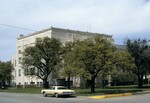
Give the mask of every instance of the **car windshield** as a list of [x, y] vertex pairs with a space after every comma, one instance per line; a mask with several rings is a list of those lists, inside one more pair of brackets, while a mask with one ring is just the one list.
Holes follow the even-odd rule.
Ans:
[[56, 89], [61, 90], [67, 89], [64, 87], [59, 87]]
[[53, 90], [55, 87], [50, 87], [49, 89]]

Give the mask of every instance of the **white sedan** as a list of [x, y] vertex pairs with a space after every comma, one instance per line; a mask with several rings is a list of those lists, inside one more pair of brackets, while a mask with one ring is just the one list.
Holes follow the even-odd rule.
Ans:
[[41, 90], [41, 94], [42, 93], [44, 97], [47, 97], [47, 95], [51, 95], [56, 97], [61, 96], [71, 96], [75, 95], [75, 91], [73, 90], [67, 89], [66, 87], [62, 86], [53, 86], [49, 89], [47, 89]]

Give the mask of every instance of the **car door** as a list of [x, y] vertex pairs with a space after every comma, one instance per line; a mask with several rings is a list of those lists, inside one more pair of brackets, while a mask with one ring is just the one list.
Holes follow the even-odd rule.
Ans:
[[56, 87], [52, 87], [51, 91], [50, 92], [51, 95], [54, 95], [55, 93]]
[[54, 92], [55, 87], [51, 87], [47, 92], [47, 94], [52, 95], [53, 95], [53, 90]]

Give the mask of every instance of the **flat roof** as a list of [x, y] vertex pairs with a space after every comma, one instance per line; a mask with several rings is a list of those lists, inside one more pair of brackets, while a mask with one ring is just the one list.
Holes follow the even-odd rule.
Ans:
[[[96, 33], [85, 31], [74, 30], [61, 28], [52, 27], [50, 28], [44, 29], [40, 31], [35, 32], [25, 36], [26, 35], [20, 35], [18, 38], [18, 40], [22, 39], [35, 35], [46, 32], [47, 31], [53, 30], [52, 31], [54, 30], [55, 32], [55, 30], [58, 31], [70, 32], [73, 33], [71, 32], [76, 33], [80, 33], [82, 35], [90, 35], [88, 36], [92, 35], [90, 36], [95, 35], [99, 35], [102, 33]], [[106, 37], [112, 38], [112, 35], [101, 34], [104, 35]]]

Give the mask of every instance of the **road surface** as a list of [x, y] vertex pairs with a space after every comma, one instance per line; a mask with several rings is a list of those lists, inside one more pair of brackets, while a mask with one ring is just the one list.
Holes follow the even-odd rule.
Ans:
[[60, 97], [62, 98], [48, 97], [43, 97], [42, 95], [38, 94], [26, 94], [10, 93], [1, 93], [0, 91], [0, 103], [150, 103], [150, 94], [135, 95], [131, 96], [122, 97], [118, 97], [103, 99], [92, 99], [85, 97], [79, 96], [81, 97], [70, 97], [66, 98]]

